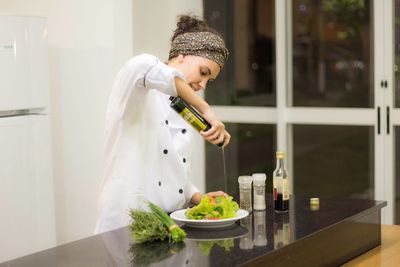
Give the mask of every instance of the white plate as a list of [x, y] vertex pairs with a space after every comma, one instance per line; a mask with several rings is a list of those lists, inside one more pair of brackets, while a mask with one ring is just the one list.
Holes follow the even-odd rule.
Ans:
[[248, 211], [240, 209], [236, 212], [236, 217], [227, 219], [213, 220], [201, 220], [187, 219], [185, 213], [187, 209], [183, 209], [170, 213], [170, 217], [176, 221], [179, 222], [185, 223], [186, 226], [198, 228], [216, 228], [225, 227], [229, 226], [233, 224], [238, 220], [246, 217], [249, 215]]

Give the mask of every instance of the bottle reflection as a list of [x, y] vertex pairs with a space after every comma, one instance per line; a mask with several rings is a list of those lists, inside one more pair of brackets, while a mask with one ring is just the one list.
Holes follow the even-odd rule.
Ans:
[[257, 246], [265, 246], [268, 244], [266, 232], [266, 212], [265, 210], [263, 211], [253, 211], [254, 219], [254, 245]]
[[290, 232], [290, 227], [289, 214], [287, 213], [278, 213], [274, 212], [274, 248], [277, 249], [289, 244], [290, 240], [291, 230]]
[[248, 233], [244, 236], [240, 238], [239, 247], [243, 250], [248, 250], [253, 248], [254, 247], [253, 238], [253, 234], [252, 230], [253, 226], [253, 216], [250, 215], [245, 218], [240, 220], [240, 225], [248, 230]]

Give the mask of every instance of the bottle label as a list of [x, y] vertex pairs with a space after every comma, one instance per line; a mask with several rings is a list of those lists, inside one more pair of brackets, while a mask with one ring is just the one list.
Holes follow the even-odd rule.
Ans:
[[288, 180], [286, 177], [284, 180], [283, 178], [282, 185], [282, 199], [285, 200], [289, 200], [289, 187]]
[[206, 129], [206, 125], [197, 118], [188, 108], [184, 108], [179, 114], [182, 118], [192, 125], [196, 130], [201, 131]]
[[273, 199], [276, 200], [277, 200], [278, 190], [277, 178], [275, 177], [273, 177]]

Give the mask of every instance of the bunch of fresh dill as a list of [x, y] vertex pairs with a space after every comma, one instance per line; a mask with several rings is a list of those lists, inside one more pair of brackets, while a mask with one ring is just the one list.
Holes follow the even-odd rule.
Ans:
[[149, 212], [141, 210], [135, 209], [131, 209], [129, 212], [132, 221], [129, 226], [130, 231], [131, 235], [131, 239], [136, 243], [144, 243], [151, 242], [157, 240], [163, 240], [169, 237], [169, 241], [173, 243], [177, 243], [182, 242], [185, 237], [186, 237], [186, 233], [159, 207], [149, 201], [148, 205], [151, 211]]
[[129, 226], [131, 238], [135, 243], [142, 243], [151, 242], [157, 240], [163, 240], [168, 237], [168, 231], [164, 225], [153, 213], [140, 210], [131, 209], [130, 214], [132, 221]]

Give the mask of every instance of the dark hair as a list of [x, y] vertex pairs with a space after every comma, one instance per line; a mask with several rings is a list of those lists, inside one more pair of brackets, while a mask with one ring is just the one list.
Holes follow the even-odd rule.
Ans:
[[172, 37], [171, 40], [172, 41], [178, 36], [185, 33], [192, 32], [210, 32], [215, 34], [221, 37], [221, 34], [219, 33], [214, 29], [208, 26], [206, 22], [202, 19], [199, 17], [192, 15], [182, 15], [178, 16], [177, 24], [177, 28], [176, 28]]

